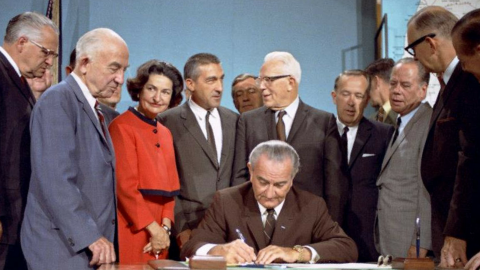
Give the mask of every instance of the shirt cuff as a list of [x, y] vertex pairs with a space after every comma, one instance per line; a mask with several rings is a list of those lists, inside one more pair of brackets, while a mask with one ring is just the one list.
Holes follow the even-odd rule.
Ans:
[[206, 244], [202, 246], [196, 250], [195, 255], [208, 255], [208, 252], [217, 245], [213, 244]]
[[313, 248], [309, 246], [304, 246], [304, 247], [309, 249], [311, 252], [311, 256], [310, 261], [307, 262], [311, 264], [312, 264], [317, 262], [320, 258], [320, 257], [316, 250]]

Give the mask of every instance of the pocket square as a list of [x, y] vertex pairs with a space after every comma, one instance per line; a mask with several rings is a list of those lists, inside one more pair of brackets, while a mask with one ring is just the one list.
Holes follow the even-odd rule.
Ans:
[[371, 153], [365, 153], [361, 156], [364, 157], [368, 157], [375, 156], [375, 154]]

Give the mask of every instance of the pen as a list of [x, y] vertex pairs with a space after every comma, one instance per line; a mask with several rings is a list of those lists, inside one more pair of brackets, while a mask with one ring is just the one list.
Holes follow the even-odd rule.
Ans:
[[420, 248], [420, 219], [418, 216], [416, 219], [416, 257], [419, 258]]
[[239, 229], [238, 228], [235, 230], [239, 238], [245, 243], [246, 241], [245, 237], [243, 235]]

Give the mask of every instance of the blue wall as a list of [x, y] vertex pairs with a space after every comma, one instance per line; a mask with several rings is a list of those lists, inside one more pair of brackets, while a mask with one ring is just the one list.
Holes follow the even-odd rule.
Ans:
[[[283, 50], [291, 52], [302, 65], [302, 81], [300, 85], [300, 96], [309, 105], [332, 112], [336, 112], [330, 96], [335, 77], [345, 68], [363, 68], [373, 60], [373, 37], [375, 30], [375, 0], [300, 0], [181, 0], [171, 1], [149, 0], [100, 0], [96, 1], [74, 0], [62, 0], [63, 54], [63, 66], [67, 64], [69, 54], [79, 37], [88, 30], [99, 27], [109, 27], [119, 33], [127, 42], [130, 52], [130, 66], [126, 77], [134, 76], [139, 65], [148, 60], [154, 58], [170, 62], [182, 71], [185, 61], [192, 55], [199, 52], [209, 52], [215, 54], [222, 60], [225, 76], [222, 105], [234, 109], [231, 97], [231, 82], [236, 75], [245, 72], [258, 74], [264, 56], [270, 51]], [[20, 1], [0, 0], [0, 31], [3, 35], [8, 20], [15, 15], [27, 10], [33, 10], [44, 14], [48, 0], [24, 0]], [[123, 111], [132, 103], [124, 86], [122, 100], [118, 110]]]

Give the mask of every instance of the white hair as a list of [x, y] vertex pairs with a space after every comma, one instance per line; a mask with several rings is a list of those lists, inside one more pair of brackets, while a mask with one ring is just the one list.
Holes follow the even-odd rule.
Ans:
[[287, 52], [276, 51], [270, 53], [266, 55], [264, 59], [264, 63], [268, 61], [281, 61], [284, 65], [284, 72], [293, 77], [297, 82], [297, 84], [300, 84], [301, 78], [301, 68], [299, 63], [293, 56], [293, 55]]
[[76, 63], [82, 56], [87, 55], [91, 59], [95, 57], [96, 53], [111, 45], [104, 43], [110, 41], [109, 38], [114, 38], [119, 40], [126, 45], [125, 41], [114, 31], [110, 29], [106, 28], [96, 28], [84, 34], [78, 41], [76, 45]]
[[58, 27], [49, 19], [43, 15], [33, 12], [25, 12], [14, 17], [10, 20], [8, 24], [6, 29], [6, 33], [4, 37], [4, 42], [11, 44], [15, 42], [19, 38], [22, 36], [25, 36], [40, 43], [42, 36], [42, 32], [45, 27], [50, 27], [58, 36], [59, 32]]

